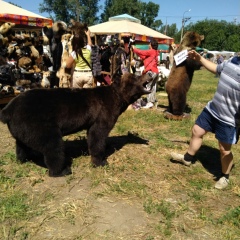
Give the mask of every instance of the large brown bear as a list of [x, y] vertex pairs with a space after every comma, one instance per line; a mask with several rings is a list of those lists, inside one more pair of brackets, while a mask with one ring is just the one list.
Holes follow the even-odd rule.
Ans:
[[41, 153], [44, 157], [44, 161], [49, 171], [49, 176], [63, 176], [71, 172], [65, 157], [63, 136], [77, 132], [84, 129], [87, 129], [87, 139], [89, 152], [91, 156], [91, 161], [94, 166], [107, 164], [104, 158], [105, 147], [105, 143], [109, 133], [112, 129], [121, 113], [125, 111], [129, 105], [133, 103], [143, 95], [151, 93], [146, 88], [146, 84], [153, 79], [148, 74], [141, 76], [136, 76], [133, 74], [127, 73], [122, 76], [114, 76], [112, 85], [108, 86], [84, 89], [59, 88], [47, 89], [38, 89], [30, 90], [21, 94], [12, 100], [0, 113], [0, 119], [3, 123], [7, 123], [12, 136], [16, 139], [16, 157], [22, 162], [30, 160], [33, 152]]
[[[175, 61], [174, 61], [166, 86], [166, 91], [168, 95], [168, 101], [169, 105], [168, 110], [164, 114], [165, 118], [176, 120], [181, 120], [190, 116], [184, 112], [186, 105], [187, 93], [191, 85], [192, 80], [194, 72], [194, 70], [199, 69], [201, 65], [197, 62], [191, 59], [187, 59], [178, 65], [177, 66]], [[176, 50], [174, 54], [175, 55], [179, 53], [184, 50], [189, 50], [194, 49], [201, 44], [201, 42], [205, 37], [195, 32], [187, 32], [184, 36], [179, 46]]]

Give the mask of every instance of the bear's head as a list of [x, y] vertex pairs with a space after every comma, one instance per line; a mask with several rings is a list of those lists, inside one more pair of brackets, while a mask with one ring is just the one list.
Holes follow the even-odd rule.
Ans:
[[188, 31], [190, 32], [186, 32], [182, 39], [182, 40], [179, 46], [178, 51], [179, 52], [183, 50], [189, 50], [194, 49], [201, 44], [202, 40], [204, 40], [204, 35], [201, 35], [195, 32]]

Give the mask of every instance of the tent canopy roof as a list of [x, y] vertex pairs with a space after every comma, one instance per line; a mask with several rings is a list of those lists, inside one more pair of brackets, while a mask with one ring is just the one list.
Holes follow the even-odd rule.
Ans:
[[109, 18], [109, 21], [115, 21], [124, 20], [128, 20], [133, 22], [140, 23], [141, 25], [141, 21], [138, 19], [134, 17], [127, 14], [121, 14], [123, 15], [119, 15], [112, 17]]
[[2, 0], [0, 0], [0, 22], [12, 22], [18, 25], [26, 25], [32, 27], [39, 27], [48, 26], [48, 27], [52, 26], [52, 20], [24, 9], [16, 6], [7, 2], [5, 2]]
[[124, 15], [121, 15], [109, 18], [108, 22], [101, 23], [90, 27], [89, 28], [92, 34], [99, 35], [114, 34], [118, 33], [120, 34], [139, 35], [148, 37], [153, 38], [165, 39], [168, 40], [173, 41], [173, 38], [171, 38], [163, 34], [145, 26], [141, 24], [140, 25], [140, 20], [137, 19], [126, 14], [122, 14]]

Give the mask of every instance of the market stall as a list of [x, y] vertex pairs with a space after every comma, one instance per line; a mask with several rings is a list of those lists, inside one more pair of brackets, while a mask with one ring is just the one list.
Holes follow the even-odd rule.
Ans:
[[[0, 27], [7, 23], [12, 23], [11, 29], [15, 31], [20, 32], [24, 31], [26, 33], [34, 32], [40, 35], [43, 27], [51, 27], [53, 23], [52, 20], [31, 12], [4, 1], [0, 0]], [[8, 79], [11, 79], [13, 74], [19, 74], [15, 68], [11, 67], [11, 65], [15, 65], [15, 60], [9, 58], [7, 64], [1, 63], [0, 77], [2, 81], [0, 83], [0, 105], [8, 103], [11, 99], [15, 97], [19, 92], [14, 89], [12, 85], [5, 85], [5, 83], [8, 83]], [[1, 57], [5, 59], [5, 55], [6, 50], [9, 51], [7, 43], [10, 44], [8, 37], [1, 33], [1, 40], [5, 39], [4, 40], [5, 42], [1, 41]], [[11, 42], [12, 49], [16, 45]], [[13, 68], [17, 72], [13, 72]], [[14, 51], [17, 49], [13, 50]]]
[[[109, 21], [89, 27], [93, 37], [95, 38], [95, 43], [98, 45], [104, 37], [105, 36], [109, 37], [117, 34], [119, 40], [124, 40], [126, 53], [128, 52], [129, 40], [134, 38], [134, 43], [137, 48], [142, 49], [148, 49], [150, 40], [154, 38], [158, 41], [159, 58], [161, 62], [166, 56], [169, 51], [169, 46], [173, 43], [174, 39], [161, 33], [143, 25], [142, 25], [140, 20], [131, 16], [127, 14], [117, 15], [119, 16], [109, 17]], [[132, 57], [131, 55], [130, 62], [131, 62]]]
[[41, 28], [45, 26], [50, 27], [52, 26], [52, 20], [24, 9], [16, 6], [7, 2], [1, 0], [0, 3], [0, 22], [11, 22], [16, 24], [16, 28]]
[[118, 34], [122, 37], [134, 37], [137, 43], [139, 44], [149, 42], [151, 38], [155, 38], [158, 42], [161, 48], [161, 44], [168, 45], [173, 43], [174, 39], [154, 30], [143, 25], [142, 25], [140, 20], [131, 16], [127, 14], [122, 14], [124, 15], [120, 15], [109, 18], [109, 21], [89, 27], [89, 28], [91, 32], [94, 36], [101, 35], [111, 35]]

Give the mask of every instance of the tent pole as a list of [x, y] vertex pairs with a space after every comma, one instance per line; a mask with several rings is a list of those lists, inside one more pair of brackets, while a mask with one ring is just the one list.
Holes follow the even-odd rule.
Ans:
[[[130, 49], [132, 48], [129, 49], [130, 53], [130, 73], [133, 73], [131, 66], [131, 65], [133, 58], [133, 51]], [[133, 34], [132, 33], [131, 38], [133, 38]]]

